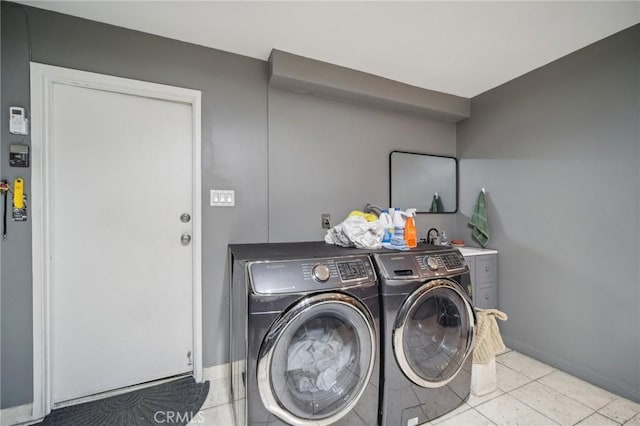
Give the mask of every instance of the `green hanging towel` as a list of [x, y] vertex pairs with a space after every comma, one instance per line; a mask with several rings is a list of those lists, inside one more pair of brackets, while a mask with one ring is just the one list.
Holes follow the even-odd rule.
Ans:
[[441, 199], [437, 193], [433, 195], [433, 197], [429, 212], [434, 213], [440, 212], [444, 212], [444, 207]]
[[485, 197], [484, 191], [481, 191], [474, 206], [473, 213], [469, 225], [473, 228], [472, 235], [473, 239], [475, 240], [484, 248], [488, 245], [489, 239], [489, 228], [487, 219]]

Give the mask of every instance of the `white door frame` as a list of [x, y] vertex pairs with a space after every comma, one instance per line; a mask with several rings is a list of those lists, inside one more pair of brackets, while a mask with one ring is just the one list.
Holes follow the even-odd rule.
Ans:
[[51, 335], [52, 331], [50, 290], [51, 256], [51, 226], [50, 219], [52, 211], [51, 191], [52, 187], [51, 174], [52, 155], [51, 148], [51, 118], [54, 83], [189, 104], [192, 108], [193, 143], [192, 174], [193, 198], [192, 214], [193, 274], [193, 374], [197, 382], [202, 382], [202, 289], [201, 192], [201, 91], [116, 77], [31, 62], [31, 132], [32, 180], [31, 191], [32, 233], [33, 311], [33, 419], [40, 419], [50, 413], [53, 407], [52, 379], [53, 375]]

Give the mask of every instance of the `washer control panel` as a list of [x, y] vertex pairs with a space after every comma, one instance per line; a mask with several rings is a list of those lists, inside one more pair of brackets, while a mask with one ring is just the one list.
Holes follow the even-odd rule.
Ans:
[[338, 258], [321, 258], [298, 260], [258, 261], [249, 263], [247, 267], [254, 292], [260, 294], [279, 294], [294, 293], [327, 289], [340, 289], [376, 281], [376, 276], [369, 256], [362, 256], [357, 255]]
[[457, 251], [447, 251], [393, 254], [376, 254], [375, 257], [378, 264], [382, 266], [380, 271], [387, 279], [418, 279], [448, 276], [455, 274], [460, 274], [468, 271], [468, 266], [463, 256]]
[[316, 264], [312, 269], [312, 275], [315, 280], [319, 282], [326, 282], [331, 276], [330, 269], [327, 265], [321, 264]]
[[[430, 256], [428, 255], [423, 258], [418, 257], [418, 262], [421, 266], [421, 269], [426, 269], [423, 267], [425, 267], [433, 271], [436, 271], [440, 266], [440, 259], [436, 256]], [[419, 262], [422, 261], [422, 263]]]
[[455, 252], [426, 255], [416, 255], [416, 260], [421, 270], [425, 270], [436, 271], [442, 268], [444, 271], [450, 272], [463, 271], [467, 266], [463, 256]]
[[449, 271], [454, 271], [466, 268], [466, 262], [463, 256], [458, 252], [453, 253], [440, 254], [440, 258], [445, 267]]
[[365, 266], [364, 262], [361, 260], [349, 260], [351, 261], [337, 262], [338, 270], [341, 280], [345, 282], [366, 278], [368, 275]]

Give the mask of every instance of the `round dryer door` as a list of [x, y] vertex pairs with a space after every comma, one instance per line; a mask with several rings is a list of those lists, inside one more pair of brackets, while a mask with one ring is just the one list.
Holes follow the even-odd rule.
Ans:
[[341, 293], [324, 293], [305, 298], [282, 315], [273, 325], [262, 344], [257, 367], [259, 394], [266, 409], [287, 423], [298, 425], [327, 425], [333, 423], [351, 411], [364, 392], [373, 371], [376, 353], [376, 336], [374, 322], [367, 308], [355, 298]]
[[456, 283], [449, 280], [441, 279], [426, 283], [405, 299], [397, 315], [393, 333], [393, 345], [396, 361], [405, 375], [418, 386], [429, 388], [442, 387], [456, 376], [472, 349], [475, 314], [473, 308]]

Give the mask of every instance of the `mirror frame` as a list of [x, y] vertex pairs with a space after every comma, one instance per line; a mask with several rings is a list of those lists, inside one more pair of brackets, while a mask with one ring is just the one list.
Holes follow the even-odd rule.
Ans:
[[[419, 155], [442, 158], [453, 159], [455, 163], [455, 176], [456, 180], [455, 185], [455, 209], [451, 211], [441, 212], [416, 211], [416, 214], [457, 214], [459, 207], [459, 167], [458, 158], [451, 156], [412, 152], [395, 150], [390, 152], [389, 157], [389, 206], [393, 207], [392, 201], [393, 193], [392, 189], [393, 185], [392, 178], [392, 157], [394, 153]], [[412, 208], [409, 206], [403, 206], [406, 208]]]

